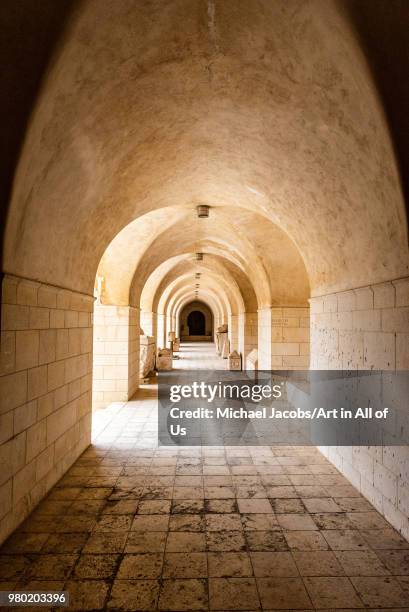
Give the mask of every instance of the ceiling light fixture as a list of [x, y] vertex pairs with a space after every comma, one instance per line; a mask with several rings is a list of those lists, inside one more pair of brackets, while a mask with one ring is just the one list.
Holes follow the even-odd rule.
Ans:
[[207, 205], [199, 205], [196, 207], [198, 218], [207, 218], [209, 217], [209, 213], [210, 207]]
[[195, 257], [197, 261], [202, 261], [203, 259], [203, 254], [204, 253], [199, 252], [195, 253]]

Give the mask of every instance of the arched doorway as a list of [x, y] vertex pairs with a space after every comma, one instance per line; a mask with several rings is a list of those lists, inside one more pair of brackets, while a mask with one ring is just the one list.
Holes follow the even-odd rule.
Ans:
[[189, 333], [190, 336], [200, 336], [205, 335], [205, 317], [202, 312], [198, 310], [193, 310], [188, 316], [187, 321]]
[[214, 320], [212, 310], [207, 304], [200, 300], [195, 300], [183, 306], [179, 319], [180, 340], [187, 342], [204, 341], [212, 342], [213, 338]]

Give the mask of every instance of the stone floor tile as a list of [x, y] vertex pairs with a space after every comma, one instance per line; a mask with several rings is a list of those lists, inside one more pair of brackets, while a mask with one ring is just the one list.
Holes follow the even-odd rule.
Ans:
[[131, 527], [131, 531], [167, 531], [169, 526], [169, 514], [141, 514], [134, 517]]
[[59, 554], [43, 554], [38, 556], [33, 560], [25, 575], [31, 579], [45, 579], [56, 580], [68, 578], [79, 555]]
[[174, 553], [170, 552], [165, 554], [163, 569], [163, 578], [206, 578], [208, 572], [206, 552]]
[[91, 534], [82, 550], [83, 553], [119, 553], [123, 551], [127, 537], [127, 533], [105, 533], [95, 533]]
[[175, 514], [170, 516], [169, 525], [169, 530], [172, 531], [199, 532], [205, 532], [205, 521], [203, 516], [198, 514]]
[[341, 512], [341, 508], [334, 499], [330, 498], [304, 498], [302, 500], [306, 509], [310, 513], [326, 513]]
[[382, 529], [389, 528], [389, 524], [387, 522], [379, 513], [374, 511], [368, 512], [355, 512], [347, 513], [347, 516], [356, 529], [366, 530], [367, 529]]
[[5, 554], [20, 553], [35, 553], [40, 551], [49, 537], [49, 533], [35, 533], [29, 534], [25, 533], [21, 533], [17, 531], [4, 543], [0, 551]]
[[309, 514], [302, 514], [292, 513], [290, 514], [278, 514], [277, 517], [278, 522], [283, 529], [287, 531], [298, 531], [315, 530], [319, 529]]
[[299, 496], [296, 490], [293, 486], [265, 486], [266, 496], [271, 499], [285, 499], [298, 498]]
[[349, 579], [345, 577], [337, 576], [339, 577], [305, 577], [304, 580], [305, 585], [313, 603], [316, 608], [359, 608], [364, 606], [354, 587]]
[[204, 533], [190, 532], [169, 532], [167, 536], [166, 548], [166, 552], [200, 552], [206, 550], [206, 539]]
[[409, 550], [378, 550], [376, 554], [380, 559], [384, 565], [389, 571], [393, 575], [409, 575]]
[[143, 532], [135, 531], [128, 534], [125, 547], [125, 553], [137, 553], [160, 552], [164, 552], [167, 536], [167, 532]]
[[74, 503], [72, 500], [55, 500], [45, 499], [35, 508], [35, 513], [30, 516], [35, 516], [41, 514], [58, 515], [69, 511], [67, 510], [72, 507]]
[[55, 530], [58, 533], [70, 533], [87, 532], [91, 532], [94, 527], [96, 523], [95, 517], [86, 515], [75, 515], [71, 516], [65, 516], [59, 517]]
[[275, 499], [270, 501], [274, 510], [276, 514], [304, 513], [306, 509], [301, 499], [297, 498], [284, 498], [282, 499]]
[[106, 502], [102, 509], [102, 514], [115, 514], [124, 515], [128, 514], [133, 515], [136, 513], [138, 505], [138, 500], [120, 500], [116, 501], [106, 501]]
[[221, 514], [212, 513], [205, 515], [205, 522], [207, 531], [240, 531], [242, 528], [242, 524], [240, 514], [229, 514], [225, 513]]
[[148, 484], [143, 488], [142, 497], [143, 499], [152, 500], [171, 500], [173, 493], [173, 487], [162, 487], [150, 484]]
[[106, 579], [113, 578], [116, 572], [120, 556], [117, 554], [84, 554], [79, 557], [73, 572], [72, 577], [76, 579]]
[[345, 485], [333, 486], [327, 487], [327, 493], [325, 496], [336, 498], [361, 498], [360, 493], [351, 485]]
[[367, 607], [389, 607], [409, 605], [409, 601], [407, 595], [395, 577], [378, 577], [352, 577], [351, 580], [356, 590]]
[[126, 532], [130, 530], [132, 522], [132, 517], [128, 515], [104, 515], [98, 518], [93, 528], [93, 532], [107, 532], [111, 533], [116, 532]]
[[339, 497], [336, 498], [336, 502], [343, 512], [364, 512], [371, 511], [374, 509], [371, 505], [367, 500], [362, 497], [349, 497], [345, 498]]
[[192, 612], [198, 610], [208, 610], [208, 598], [207, 581], [203, 579], [173, 579], [169, 580], [165, 579], [162, 584], [159, 597], [158, 609], [165, 611], [183, 611]]
[[281, 528], [276, 517], [272, 514], [242, 514], [241, 517], [242, 524], [245, 531], [281, 531]]
[[225, 486], [204, 486], [204, 497], [207, 499], [235, 499], [235, 492], [233, 487]]
[[254, 578], [209, 578], [209, 606], [210, 610], [258, 610], [260, 606], [259, 598], [256, 585]]
[[246, 547], [246, 542], [242, 531], [236, 531], [222, 531], [218, 532], [214, 531], [208, 531], [206, 534], [207, 550], [213, 552], [226, 551], [243, 551]]
[[266, 489], [260, 485], [239, 485], [235, 484], [234, 487], [237, 498], [242, 498], [244, 499], [248, 498], [252, 499], [265, 498], [267, 497]]
[[18, 579], [22, 578], [27, 571], [31, 564], [31, 559], [27, 556], [19, 554], [10, 555], [6, 555], [0, 554], [0, 575], [2, 580], [11, 580]]
[[108, 609], [114, 609], [128, 612], [132, 610], [148, 611], [155, 610], [159, 592], [159, 581], [155, 580], [122, 580], [116, 579], [113, 584], [109, 600], [107, 605]]
[[109, 585], [106, 581], [100, 580], [81, 580], [79, 581], [68, 581], [65, 586], [65, 590], [69, 592], [70, 596], [70, 605], [68, 609], [83, 610], [99, 610], [104, 608], [109, 589]]
[[163, 553], [145, 553], [143, 554], [125, 554], [121, 560], [117, 574], [117, 579], [150, 579], [159, 578], [161, 574], [163, 562]]
[[274, 513], [272, 507], [268, 499], [237, 499], [238, 508], [240, 513], [245, 514], [253, 513], [258, 514], [262, 514], [266, 513], [270, 514]]
[[172, 499], [200, 499], [204, 498], [204, 490], [203, 486], [175, 486], [173, 490]]
[[140, 501], [138, 505], [137, 514], [169, 514], [171, 506], [171, 501], [166, 499], [145, 499]]
[[343, 567], [347, 576], [382, 576], [390, 574], [390, 572], [377, 554], [371, 550], [350, 550], [346, 551], [335, 551], [335, 555]]
[[210, 499], [205, 501], [205, 513], [238, 513], [238, 508], [237, 501], [234, 499]]
[[194, 476], [184, 476], [176, 475], [174, 483], [175, 487], [189, 487], [194, 486], [194, 487], [203, 485], [203, 477], [199, 475]]
[[253, 576], [253, 570], [249, 555], [245, 552], [209, 552], [207, 556], [209, 577], [248, 577]]
[[324, 530], [321, 532], [332, 550], [361, 550], [368, 549], [368, 546], [366, 542], [359, 531], [355, 530]]
[[80, 500], [87, 499], [108, 499], [111, 494], [112, 496], [113, 487], [87, 487], [89, 488], [80, 489], [78, 496], [74, 499]]
[[254, 571], [254, 575], [257, 577], [296, 577], [300, 575], [295, 564], [293, 557], [290, 552], [251, 552], [250, 555]]
[[49, 494], [45, 500], [74, 500], [79, 497], [79, 496], [83, 491], [83, 489], [79, 487], [67, 487], [63, 488], [54, 488]]
[[41, 550], [42, 553], [76, 553], [80, 552], [90, 537], [88, 533], [77, 533], [73, 534], [69, 533], [70, 534], [51, 534], [44, 544]]
[[327, 550], [329, 546], [326, 540], [320, 532], [316, 531], [289, 531], [284, 534], [290, 550], [299, 551], [322, 550]]
[[201, 499], [199, 500], [193, 500], [186, 499], [182, 500], [172, 500], [171, 509], [171, 514], [197, 514], [204, 511], [205, 501]]
[[251, 551], [285, 551], [289, 549], [283, 533], [276, 531], [249, 531], [245, 532], [248, 548]]
[[257, 585], [263, 610], [273, 609], [276, 610], [286, 610], [309, 609], [312, 607], [310, 599], [302, 580], [300, 578], [292, 577], [282, 578], [284, 577], [266, 577], [264, 578], [257, 578]]
[[106, 501], [104, 500], [93, 499], [91, 500], [76, 500], [70, 503], [69, 511], [68, 509], [65, 514], [73, 515], [78, 514], [87, 514], [93, 516], [98, 515], [102, 510], [105, 505]]
[[205, 487], [224, 486], [231, 487], [233, 484], [232, 476], [228, 475], [221, 475], [217, 476], [216, 475], [212, 476], [203, 476], [203, 483]]
[[327, 530], [336, 529], [334, 530], [351, 529], [355, 529], [354, 525], [349, 518], [346, 513], [320, 513], [313, 515], [313, 519], [320, 529]]
[[342, 566], [339, 562], [336, 555], [331, 551], [306, 551], [302, 552], [294, 551], [293, 556], [299, 571], [302, 576], [342, 576], [346, 574]]
[[361, 534], [370, 547], [376, 550], [381, 550], [388, 549], [392, 550], [401, 549], [409, 549], [409, 542], [402, 537], [392, 528], [387, 529], [367, 530], [361, 530]]

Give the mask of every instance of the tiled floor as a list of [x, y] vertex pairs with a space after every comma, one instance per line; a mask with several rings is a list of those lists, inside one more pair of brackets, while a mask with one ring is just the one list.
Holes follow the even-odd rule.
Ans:
[[312, 447], [250, 447], [156, 448], [156, 403], [154, 386], [145, 386], [135, 401], [116, 406], [101, 427], [93, 446], [88, 449], [0, 551], [0, 589], [68, 590], [73, 610], [152, 610], [175, 611], [216, 610], [333, 610], [370, 609], [394, 611], [409, 610], [409, 543], [402, 539], [355, 489]]

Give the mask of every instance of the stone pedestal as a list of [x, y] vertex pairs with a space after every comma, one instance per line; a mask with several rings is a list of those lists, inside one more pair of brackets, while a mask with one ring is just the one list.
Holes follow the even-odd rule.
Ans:
[[234, 351], [229, 354], [228, 359], [228, 369], [231, 371], [241, 371], [242, 367], [242, 363], [241, 356], [237, 351]]
[[140, 376], [142, 379], [146, 377], [154, 371], [156, 363], [156, 343], [154, 338], [150, 336], [142, 335], [140, 337]]
[[157, 353], [156, 366], [158, 370], [167, 371], [172, 370], [172, 350], [164, 348], [165, 349], [159, 349]]
[[180, 348], [180, 340], [179, 338], [175, 338], [173, 342], [173, 352], [179, 352]]

